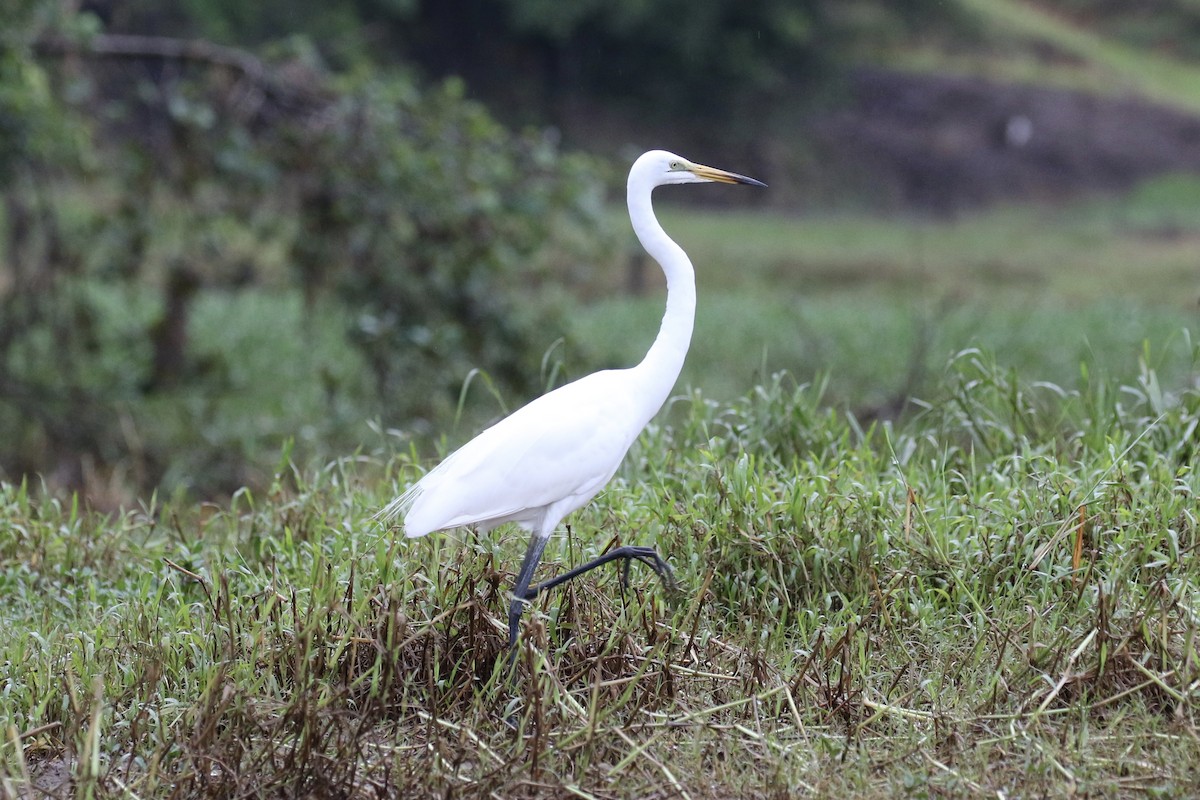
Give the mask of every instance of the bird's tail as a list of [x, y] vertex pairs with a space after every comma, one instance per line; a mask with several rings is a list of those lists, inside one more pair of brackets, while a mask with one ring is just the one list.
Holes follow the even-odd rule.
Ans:
[[399, 517], [405, 516], [421, 493], [419, 484], [415, 484], [374, 515], [374, 519], [386, 524], [391, 522]]

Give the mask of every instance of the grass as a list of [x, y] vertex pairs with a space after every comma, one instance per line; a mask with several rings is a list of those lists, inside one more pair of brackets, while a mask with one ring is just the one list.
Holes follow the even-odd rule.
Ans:
[[0, 781], [6, 796], [25, 797], [69, 774], [73, 797], [230, 797], [273, 794], [359, 797], [389, 795], [648, 797], [909, 796], [1181, 796], [1196, 788], [1199, 591], [1196, 449], [1200, 393], [1166, 392], [1148, 368], [1127, 385], [1093, 378], [1076, 390], [1023, 382], [979, 352], [967, 351], [949, 365], [920, 413], [902, 423], [865, 425], [820, 403], [820, 391], [780, 374], [731, 404], [682, 395], [669, 424], [651, 428], [602, 497], [573, 518], [570, 534], [551, 543], [545, 571], [561, 570], [621, 540], [655, 544], [668, 554], [685, 589], [670, 596], [644, 571], [623, 596], [614, 573], [601, 571], [539, 599], [525, 619], [517, 683], [503, 681], [506, 590], [525, 543], [516, 531], [407, 540], [379, 530], [370, 515], [416, 474], [411, 457], [360, 456], [310, 470], [281, 464], [277, 481], [263, 494], [240, 493], [229, 508], [156, 503], [106, 518], [11, 484], [0, 489], [0, 657], [6, 668], [0, 703]]
[[986, 20], [988, 24], [1054, 47], [1089, 64], [1126, 92], [1135, 92], [1164, 103], [1194, 112], [1200, 109], [1200, 86], [1195, 65], [1163, 55], [1147, 48], [1134, 47], [1067, 20], [1061, 16], [1023, 0], [958, 0], [959, 5]]
[[[617, 542], [654, 544], [669, 556], [684, 589], [670, 595], [642, 570], [624, 594], [613, 571], [600, 571], [539, 599], [525, 617], [517, 683], [503, 681], [506, 592], [526, 543], [516, 530], [405, 539], [378, 528], [371, 515], [418, 475], [424, 462], [410, 439], [375, 440], [354, 458], [295, 467], [285, 455], [260, 490], [239, 490], [226, 507], [153, 497], [107, 516], [30, 485], [0, 484], [0, 796], [110, 797], [375, 796], [384, 795], [662, 797], [1188, 796], [1199, 788], [1196, 515], [1200, 356], [1195, 343], [1196, 182], [1169, 178], [1128, 197], [1059, 208], [1007, 209], [953, 221], [776, 218], [679, 210], [662, 216], [698, 263], [701, 307], [689, 374], [670, 410], [641, 438], [612, 484], [549, 548], [543, 575], [575, 565]], [[649, 294], [580, 305], [577, 332], [600, 358], [626, 364], [641, 354], [661, 313], [661, 297]], [[216, 303], [198, 309], [200, 341], [247, 341]], [[901, 413], [889, 405], [903, 388], [915, 398]]]
[[[624, 594], [613, 571], [600, 571], [540, 598], [524, 619], [517, 683], [503, 681], [506, 592], [526, 542], [516, 530], [404, 539], [378, 528], [371, 515], [420, 473], [422, 460], [409, 440], [378, 442], [346, 460], [297, 467], [284, 455], [262, 490], [241, 490], [224, 506], [153, 497], [107, 516], [28, 484], [0, 484], [0, 792], [3, 797], [485, 796], [676, 797], [1192, 796], [1200, 789], [1197, 523], [1200, 352], [1195, 345], [1200, 189], [1194, 180], [1169, 177], [1131, 196], [1068, 206], [1006, 209], [949, 222], [777, 217], [677, 210], [662, 217], [697, 261], [701, 302], [696, 339], [679, 398], [638, 443], [610, 487], [549, 547], [543, 575], [575, 565], [619, 541], [657, 545], [670, 559], [684, 588], [670, 595], [641, 570]], [[581, 303], [573, 336], [601, 360], [625, 365], [640, 356], [662, 313], [660, 296]], [[283, 363], [214, 298], [199, 307], [197, 341], [240, 357], [224, 367], [236, 388]], [[1045, 22], [1027, 6], [971, 3], [1088, 60], [1133, 70], [1109, 44]], [[292, 428], [227, 406], [207, 412], [254, 448]], [[340, 425], [354, 410], [325, 409], [317, 391], [303, 397], [271, 396], [301, 420], [320, 408]], [[1154, 64], [1161, 95], [1194, 108], [1190, 90]], [[319, 341], [332, 380], [353, 381], [353, 368]], [[286, 364], [303, 377], [306, 342], [292, 340]], [[272, 326], [267, 300], [249, 316]]]
[[[859, 216], [784, 216], [750, 212], [666, 210], [662, 222], [694, 258], [699, 296], [696, 331], [681, 384], [701, 387], [712, 397], [729, 401], [779, 369], [805, 376], [829, 372], [829, 400], [859, 409], [891, 404], [927, 389], [949, 357], [963, 348], [982, 347], [1029, 379], [1074, 385], [1081, 360], [1112, 376], [1134, 375], [1146, 340], [1165, 345], [1184, 329], [1196, 326], [1200, 295], [1195, 256], [1200, 244], [1200, 181], [1172, 175], [1146, 184], [1132, 194], [1066, 204], [1002, 208], [953, 220], [863, 218]], [[613, 279], [573, 315], [573, 339], [606, 366], [635, 363], [653, 337], [662, 313], [661, 279], [649, 264], [644, 297], [623, 296]], [[1187, 379], [1187, 361], [1169, 348], [1149, 361], [1170, 385]]]
[[1189, 21], [1187, 2], [1176, 4], [1179, 8], [1164, 14], [1153, 11], [1139, 15], [1139, 6], [1114, 4], [1102, 9], [1085, 9], [1082, 4], [1074, 4], [1075, 19], [1051, 4], [1024, 0], [957, 0], [955, 12], [973, 21], [978, 30], [964, 41], [960, 31], [951, 35], [917, 37], [877, 52], [864, 52], [866, 60], [922, 71], [976, 74], [999, 80], [1051, 85], [1103, 95], [1137, 96], [1192, 113], [1200, 110], [1200, 90], [1196, 60], [1177, 39], [1186, 42]]

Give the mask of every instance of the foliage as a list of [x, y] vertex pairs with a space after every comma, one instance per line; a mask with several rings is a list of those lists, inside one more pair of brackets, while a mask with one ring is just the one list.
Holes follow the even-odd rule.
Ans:
[[842, 65], [842, 54], [854, 38], [889, 39], [899, 30], [926, 28], [953, 15], [953, 8], [932, 0], [717, 0], [700, 5], [679, 0], [587, 0], [565, 3], [548, 0], [495, 0], [449, 5], [429, 0], [358, 0], [354, 2], [287, 2], [275, 0], [252, 4], [190, 0], [171, 11], [145, 0], [125, 0], [109, 17], [114, 29], [197, 35], [227, 43], [255, 46], [300, 35], [318, 43], [322, 55], [336, 65], [392, 62], [398, 54], [436, 76], [458, 75], [510, 116], [520, 119], [554, 119], [563, 104], [579, 98], [629, 104], [646, 113], [679, 114], [700, 104], [731, 122], [770, 99], [796, 101], [797, 88], [811, 90]]
[[[170, 481], [209, 494], [258, 483], [256, 468], [287, 439], [351, 450], [364, 432], [346, 433], [368, 417], [392, 425], [450, 412], [471, 369], [486, 365], [498, 392], [528, 394], [542, 385], [541, 358], [563, 327], [551, 303], [539, 302], [539, 286], [550, 270], [570, 270], [602, 241], [599, 167], [561, 153], [551, 137], [506, 131], [453, 82], [423, 91], [403, 74], [330, 75], [300, 46], [276, 62], [205, 43], [110, 38], [88, 29], [76, 15], [43, 27], [30, 10], [24, 39], [10, 33], [1, 67], [16, 78], [0, 96], [12, 117], [0, 161], [12, 175], [5, 185], [6, 257], [0, 281], [0, 436], [7, 442], [0, 468], [15, 475], [40, 472], [71, 486], [126, 483], [136, 491]], [[281, 356], [293, 341], [307, 343], [309, 359], [267, 361], [268, 372], [254, 371], [255, 354], [215, 347], [193, 335], [204, 326], [203, 309], [224, 298], [230, 307], [249, 308], [262, 293], [279, 298], [266, 315], [239, 325], [260, 335], [239, 345]]]
[[533, 302], [533, 290], [552, 277], [550, 267], [569, 267], [597, 252], [587, 249], [589, 230], [601, 229], [603, 181], [593, 161], [560, 155], [552, 138], [545, 135], [510, 136], [476, 104], [464, 101], [460, 84], [452, 82], [417, 99], [408, 86], [371, 81], [330, 110], [320, 132], [300, 136], [287, 167], [299, 180], [299, 230], [291, 248], [292, 263], [305, 274], [304, 282], [332, 281], [344, 303], [358, 314], [352, 337], [372, 367], [381, 400], [397, 405], [387, 412], [392, 421], [445, 410], [444, 398], [454, 396], [471, 369], [483, 364], [500, 390], [530, 394], [550, 332], [564, 326], [549, 307]]
[[88, 796], [400, 795], [837, 796], [1094, 796], [1188, 795], [1196, 788], [1198, 568], [1191, 554], [1200, 543], [1195, 462], [1200, 392], [1165, 392], [1149, 367], [1126, 384], [1090, 378], [1076, 390], [1025, 381], [973, 350], [953, 359], [919, 417], [868, 426], [820, 406], [820, 391], [782, 374], [730, 405], [687, 396], [677, 424], [655, 426], [641, 439], [609, 490], [572, 520], [571, 534], [551, 545], [546, 569], [566, 569], [618, 541], [655, 544], [670, 557], [685, 590], [668, 598], [648, 571], [634, 573], [631, 591], [622, 597], [617, 573], [594, 572], [538, 600], [526, 618], [516, 683], [504, 682], [506, 589], [524, 546], [524, 535], [397, 537], [372, 527], [370, 514], [417, 473], [411, 456], [357, 458], [310, 471], [283, 464], [268, 490], [239, 492], [230, 509], [155, 503], [107, 518], [11, 484], [0, 489], [0, 660], [8, 666], [0, 708], [10, 734], [0, 746], [0, 779], [7, 795], [69, 777]]
[[507, 21], [515, 34], [532, 38], [552, 50], [559, 74], [569, 71], [575, 75], [584, 91], [632, 94], [647, 104], [675, 109], [704, 97], [725, 102], [740, 92], [757, 96], [761, 92], [777, 93], [820, 63], [829, 31], [822, 2], [775, 0], [714, 2], [701, 5], [673, 0], [557, 4], [543, 0], [511, 0], [502, 4]]
[[[476, 90], [503, 103], [513, 97], [555, 120], [583, 99], [632, 110], [653, 121], [672, 121], [701, 112], [711, 123], [709, 134], [729, 147], [764, 138], [768, 121], [823, 96], [847, 63], [844, 55], [855, 41], [892, 39], [901, 31], [930, 26], [954, 13], [942, 3], [919, 0], [888, 2], [864, 0], [718, 0], [700, 5], [682, 0], [628, 0], [557, 3], [550, 0], [499, 0], [469, 5], [450, 14], [434, 12], [435, 3], [421, 3], [421, 13], [402, 38], [414, 60], [437, 73], [461, 72]], [[496, 64], [528, 74], [517, 91], [497, 79]]]
[[[630, 63], [641, 58], [661, 109], [680, 102], [689, 128], [711, 130], [716, 94], [695, 100], [698, 76], [767, 93], [807, 58], [821, 63], [849, 37], [872, 46], [910, 25], [924, 36], [949, 10], [927, 2], [723, 3], [683, 10], [674, 2], [548, 5], [534, 0], [497, 0], [457, 7], [406, 0], [255, 4], [102, 0], [80, 4], [13, 0], [0, 40], [0, 182], [4, 194], [0, 309], [0, 468], [10, 477], [41, 472], [51, 485], [86, 486], [95, 501], [114, 506], [153, 486], [189, 486], [206, 495], [261, 485], [282, 442], [294, 436], [299, 452], [347, 452], [371, 437], [365, 418], [414, 432], [445, 428], [465, 382], [482, 371], [503, 404], [526, 399], [549, 383], [546, 368], [561, 334], [589, 342], [580, 367], [627, 365], [641, 355], [661, 314], [661, 297], [590, 302], [618, 291], [620, 252], [596, 217], [605, 170], [559, 151], [550, 133], [510, 134], [465, 95], [487, 94], [476, 83], [419, 88], [405, 72], [371, 72], [377, 64], [418, 54], [429, 72], [460, 72], [475, 57], [508, 88], [524, 92], [541, 75], [571, 102], [608, 92], [631, 98]], [[1071, 381], [1080, 355], [1118, 372], [1138, 355], [1134, 342], [1191, 324], [1195, 316], [1185, 290], [1194, 275], [1194, 185], [1182, 180], [1136, 210], [1106, 200], [1083, 225], [1041, 206], [1025, 215], [1053, 220], [1035, 231], [1001, 212], [938, 226], [907, 220], [690, 213], [663, 217], [698, 263], [701, 314], [685, 379], [724, 399], [780, 367], [805, 376], [832, 368], [825, 399], [871, 417], [890, 417], [952, 351], [980, 342], [1042, 379]], [[255, 53], [199, 41], [173, 52], [113, 50], [114, 32], [206, 37], [260, 47]], [[1045, 26], [1043, 8], [992, 2], [989, 13], [1065, 45], [1076, 25]], [[764, 120], [758, 106], [726, 129], [743, 147]], [[585, 277], [584, 307], [548, 288]], [[760, 27], [764, 51], [738, 54], [734, 46]], [[632, 39], [661, 51], [629, 52]], [[601, 239], [617, 259], [595, 257]]]

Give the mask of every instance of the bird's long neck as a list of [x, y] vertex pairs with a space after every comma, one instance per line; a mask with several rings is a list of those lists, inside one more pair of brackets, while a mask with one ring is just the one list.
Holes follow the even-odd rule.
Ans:
[[696, 300], [694, 273], [689, 257], [666, 233], [658, 222], [652, 208], [650, 191], [630, 186], [628, 193], [629, 213], [636, 235], [648, 254], [658, 262], [666, 277], [667, 295], [666, 308], [657, 337], [641, 363], [631, 370], [636, 374], [647, 402], [646, 422], [659, 410], [671, 392], [682, 368], [693, 330]]

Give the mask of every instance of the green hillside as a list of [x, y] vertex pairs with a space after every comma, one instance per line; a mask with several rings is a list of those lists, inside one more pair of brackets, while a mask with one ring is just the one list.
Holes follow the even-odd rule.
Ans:
[[[1083, 3], [1070, 0], [1035, 3], [1022, 0], [955, 0], [987, 32], [994, 49], [975, 66], [995, 77], [1043, 81], [1104, 94], [1132, 94], [1200, 113], [1200, 9], [1192, 2], [1114, 3]], [[947, 64], [953, 68], [972, 67], [970, 59], [954, 53]], [[922, 66], [937, 69], [936, 55]], [[1009, 58], [1004, 53], [1012, 44], [1018, 52]], [[899, 63], [907, 62], [901, 53]]]

